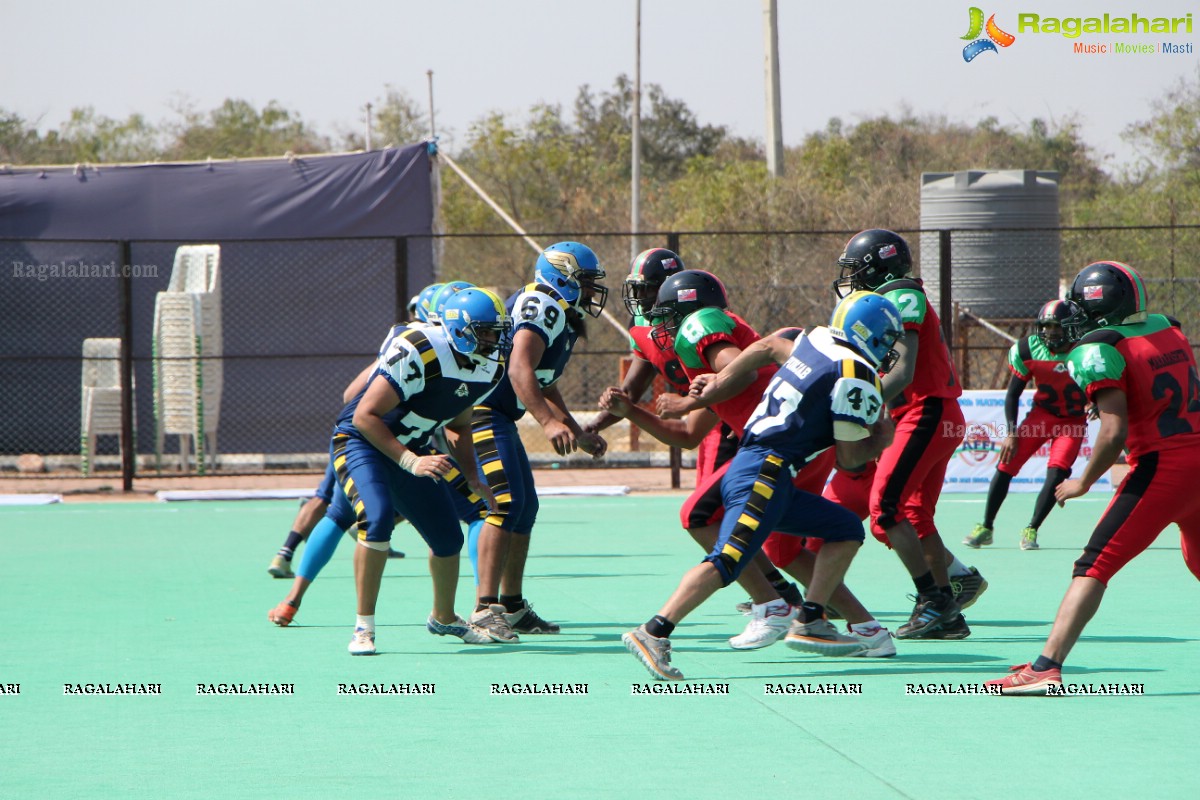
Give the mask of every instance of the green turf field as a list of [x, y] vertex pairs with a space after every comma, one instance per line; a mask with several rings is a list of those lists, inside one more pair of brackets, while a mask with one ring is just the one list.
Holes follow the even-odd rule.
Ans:
[[[0, 685], [20, 684], [20, 694], [0, 694], [0, 797], [402, 797], [575, 798], [635, 795], [670, 798], [734, 797], [756, 792], [826, 798], [1198, 797], [1200, 784], [1190, 759], [1200, 695], [1197, 588], [1181, 559], [1175, 527], [1119, 576], [1067, 666], [1067, 683], [1144, 684], [1145, 696], [1014, 698], [906, 694], [906, 684], [979, 683], [1037, 655], [1076, 558], [1108, 496], [1080, 499], [1050, 515], [1037, 553], [1016, 549], [1034, 497], [1013, 494], [1000, 515], [996, 546], [977, 552], [954, 546], [978, 519], [981, 496], [945, 495], [938, 521], [950, 545], [992, 585], [967, 615], [974, 635], [960, 642], [899, 642], [895, 659], [820, 658], [776, 647], [736, 653], [724, 641], [744, 627], [732, 606], [743, 598], [736, 586], [719, 594], [678, 628], [674, 661], [695, 684], [728, 684], [729, 695], [634, 695], [650, 676], [621, 646], [619, 635], [653, 614], [700, 552], [677, 526], [678, 497], [544, 499], [525, 590], [542, 614], [564, 625], [562, 636], [526, 637], [519, 646], [472, 647], [425, 633], [430, 584], [415, 532], [403, 525], [395, 541], [411, 558], [389, 563], [377, 616], [379, 657], [353, 659], [346, 651], [355, 612], [348, 541], [342, 545], [288, 630], [269, 625], [265, 614], [285, 593], [285, 581], [272, 581], [264, 570], [296, 510], [293, 502], [69, 505], [0, 509]], [[910, 586], [896, 557], [869, 538], [848, 576], [851, 586], [892, 630], [908, 616]], [[63, 696], [67, 683], [161, 683], [161, 696]], [[293, 696], [197, 696], [197, 683], [294, 684]], [[435, 684], [433, 695], [338, 695], [339, 683]], [[587, 684], [587, 694], [541, 696], [492, 694], [492, 684]], [[767, 696], [766, 683], [861, 685], [861, 694]], [[458, 611], [467, 613], [473, 589], [465, 559]]]

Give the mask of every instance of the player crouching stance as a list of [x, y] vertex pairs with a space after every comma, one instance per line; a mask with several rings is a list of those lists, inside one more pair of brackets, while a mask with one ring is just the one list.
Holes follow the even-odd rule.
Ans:
[[510, 346], [511, 319], [498, 297], [484, 290], [470, 288], [454, 295], [446, 304], [442, 327], [407, 330], [391, 339], [367, 388], [342, 410], [331, 443], [331, 458], [345, 498], [357, 517], [358, 547], [353, 558], [359, 611], [349, 650], [352, 655], [375, 654], [374, 614], [396, 513], [408, 519], [431, 549], [429, 564], [434, 589], [433, 610], [428, 626], [433, 633], [456, 636], [471, 644], [491, 642], [492, 637], [461, 619], [453, 610], [463, 537], [449, 489], [441, 479], [455, 468], [448, 456], [427, 451], [430, 434], [444, 425], [458, 433], [453, 454], [474, 491], [490, 500], [486, 486], [475, 476], [476, 457], [469, 432], [473, 406], [492, 392], [499, 382]]
[[686, 573], [674, 593], [656, 616], [622, 637], [626, 648], [659, 680], [683, 680], [683, 674], [670, 664], [670, 635], [678, 623], [719, 589], [730, 584], [754, 557], [771, 530], [823, 539], [800, 620], [788, 634], [789, 641], [814, 637], [827, 649], [831, 642], [845, 642], [846, 654], [862, 648], [858, 639], [840, 636], [824, 616], [824, 606], [844, 575], [864, 538], [863, 527], [855, 514], [819, 496], [793, 488], [789, 475], [832, 446], [840, 468], [855, 469], [877, 457], [891, 441], [894, 431], [890, 416], [884, 412], [878, 373], [893, 363], [892, 347], [903, 331], [898, 310], [886, 297], [858, 291], [845, 298], [834, 311], [830, 327], [770, 336], [750, 345], [717, 375], [699, 376], [692, 389], [711, 404], [736, 391], [748, 373], [773, 363], [781, 365], [746, 427], [744, 440], [721, 485], [726, 510], [715, 546], [703, 562]]

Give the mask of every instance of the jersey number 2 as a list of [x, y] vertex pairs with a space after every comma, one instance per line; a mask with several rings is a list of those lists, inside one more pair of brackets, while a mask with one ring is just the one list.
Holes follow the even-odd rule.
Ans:
[[[1160, 414], [1157, 420], [1159, 435], [1165, 438], [1177, 434], [1185, 434], [1194, 432], [1192, 425], [1180, 415], [1184, 407], [1184, 393], [1181, 386], [1175, 376], [1168, 372], [1162, 372], [1155, 375], [1151, 388], [1154, 399], [1159, 400], [1167, 399], [1167, 406]], [[1189, 366], [1187, 377], [1188, 387], [1186, 399], [1186, 414], [1200, 413], [1200, 380], [1195, 369]]]

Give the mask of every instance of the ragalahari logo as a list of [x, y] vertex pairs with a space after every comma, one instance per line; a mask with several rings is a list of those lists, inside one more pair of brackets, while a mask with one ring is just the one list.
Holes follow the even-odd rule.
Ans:
[[[1007, 47], [1013, 44], [1016, 37], [1004, 31], [996, 23], [994, 14], [988, 17], [985, 26], [984, 19], [984, 12], [979, 7], [969, 8], [970, 21], [968, 33], [960, 38], [972, 41], [963, 48], [963, 58], [968, 63], [984, 52], [998, 52], [997, 47]], [[982, 32], [987, 33], [987, 38], [979, 38]]]

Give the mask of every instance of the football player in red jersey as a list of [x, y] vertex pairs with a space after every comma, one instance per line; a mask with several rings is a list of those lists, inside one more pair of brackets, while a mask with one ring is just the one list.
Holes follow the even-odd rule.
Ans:
[[1035, 661], [1011, 668], [1009, 676], [987, 682], [1006, 694], [1047, 694], [1062, 684], [1061, 667], [1079, 637], [1099, 607], [1109, 581], [1126, 564], [1147, 548], [1172, 521], [1180, 525], [1183, 559], [1192, 573], [1200, 579], [1200, 493], [1195, 490], [1195, 477], [1200, 468], [1200, 379], [1191, 345], [1174, 321], [1160, 314], [1148, 314], [1144, 282], [1135, 270], [1119, 262], [1096, 262], [1084, 268], [1075, 278], [1068, 296], [1075, 312], [1064, 321], [1068, 337], [1077, 343], [1069, 356], [1070, 375], [1099, 410], [1100, 428], [1091, 457], [1079, 478], [1064, 481], [1055, 492], [1059, 503], [1083, 495], [1113, 465], [1124, 448], [1131, 468], [1096, 526], [1082, 555], [1074, 564], [1073, 577], [1040, 655]]
[[[631, 320], [629, 335], [632, 362], [624, 377], [620, 390], [624, 395], [635, 400], [642, 397], [651, 386], [656, 375], [661, 375], [673, 392], [684, 393], [688, 392], [689, 380], [673, 352], [656, 347], [651, 340], [652, 327], [645, 318], [655, 302], [659, 288], [666, 279], [686, 268], [679, 255], [666, 248], [651, 248], [638, 254], [632, 261], [629, 274], [623, 284], [623, 299]], [[732, 457], [736, 450], [737, 440], [728, 426], [721, 422], [710, 431], [700, 443], [697, 454], [696, 471], [697, 484]], [[599, 434], [621, 418], [607, 410], [603, 411], [583, 427], [585, 431]]]
[[[1036, 501], [1030, 524], [1021, 532], [1020, 545], [1021, 550], [1038, 550], [1037, 533], [1055, 503], [1055, 489], [1071, 475], [1072, 467], [1087, 436], [1086, 397], [1068, 374], [1067, 357], [1072, 345], [1066, 338], [1062, 323], [1071, 310], [1065, 301], [1054, 300], [1043, 305], [1036, 317], [1036, 333], [1015, 342], [1009, 350], [1007, 364], [1012, 373], [1005, 400], [1006, 435], [999, 454], [999, 463], [989, 487], [983, 520], [962, 542], [973, 549], [992, 544], [994, 520], [1007, 495], [1011, 481], [1044, 443], [1051, 442], [1045, 483]], [[1033, 406], [1018, 428], [1016, 421], [1019, 399], [1031, 378], [1037, 383]]]
[[[717, 372], [761, 338], [742, 318], [727, 310], [728, 302], [724, 286], [711, 273], [689, 270], [670, 277], [663, 285], [651, 315], [656, 324], [651, 335], [658, 349], [677, 358], [689, 378]], [[751, 596], [750, 622], [743, 634], [729, 640], [734, 649], [755, 649], [772, 644], [787, 633], [802, 600], [796, 587], [780, 574], [778, 566], [805, 580], [810, 579], [816, 555], [804, 550], [802, 539], [780, 534], [773, 548], [755, 556], [755, 568], [743, 572], [738, 580]], [[773, 364], [746, 374], [734, 395], [710, 406], [696, 396], [662, 395], [656, 404], [661, 417], [628, 406], [627, 399], [610, 391], [604, 400], [611, 405], [620, 404], [620, 411], [661, 441], [683, 447], [695, 447], [696, 438], [721, 420], [741, 438], [745, 424], [762, 402], [764, 392], [778, 368]], [[681, 510], [681, 523], [706, 550], [712, 546], [725, 511], [720, 485], [728, 467], [726, 462], [700, 482]], [[831, 601], [852, 625], [852, 632], [862, 645], [855, 656], [886, 657], [896, 653], [890, 636], [843, 583], [838, 585]], [[831, 450], [819, 454], [793, 477], [794, 486], [817, 495], [833, 467], [834, 456]], [[758, 581], [760, 571], [770, 583], [772, 591]], [[663, 421], [685, 418], [683, 425]], [[791, 547], [778, 543], [778, 539], [790, 540]]]
[[[888, 298], [899, 308], [906, 335], [895, 346], [900, 358], [883, 379], [883, 394], [896, 425], [895, 441], [880, 457], [870, 480], [869, 513], [873, 536], [896, 551], [917, 587], [917, 602], [908, 622], [897, 630], [896, 638], [963, 639], [971, 633], [960, 611], [971, 604], [988, 586], [976, 570], [967, 568], [946, 549], [933, 520], [948, 463], [964, 436], [965, 420], [957, 401], [962, 390], [942, 334], [940, 321], [928, 302], [920, 281], [909, 277], [913, 260], [904, 238], [889, 230], [872, 229], [858, 234], [848, 242], [839, 262], [841, 276], [833, 287], [840, 298], [848, 291], [874, 291]], [[866, 486], [866, 479], [855, 480], [840, 470], [825, 495], [853, 509], [862, 504], [852, 498]]]

